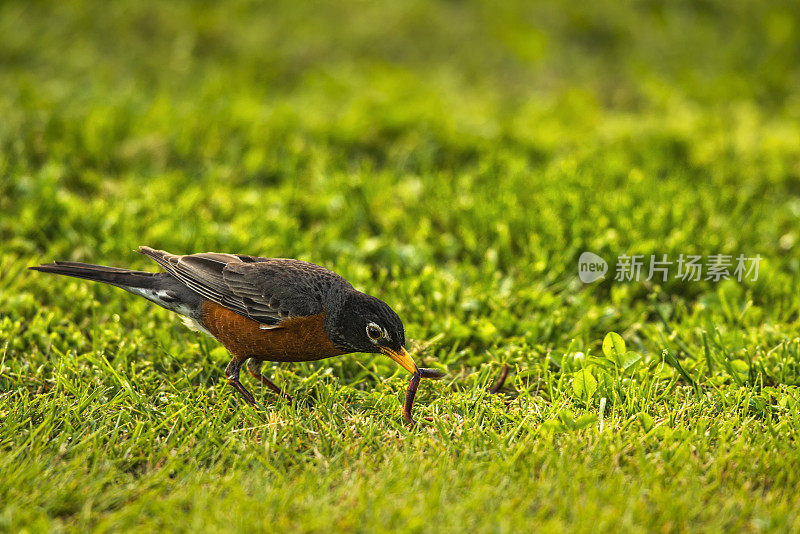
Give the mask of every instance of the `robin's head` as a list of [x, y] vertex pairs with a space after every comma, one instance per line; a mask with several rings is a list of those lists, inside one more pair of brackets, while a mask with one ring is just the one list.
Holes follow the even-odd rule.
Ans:
[[331, 337], [334, 342], [351, 352], [382, 353], [390, 357], [411, 373], [417, 373], [417, 367], [405, 349], [405, 331], [401, 319], [385, 302], [360, 292], [353, 291], [347, 295], [331, 327]]

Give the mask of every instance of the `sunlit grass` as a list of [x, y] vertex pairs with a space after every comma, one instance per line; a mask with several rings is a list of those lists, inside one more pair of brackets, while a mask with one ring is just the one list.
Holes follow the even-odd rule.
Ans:
[[[427, 531], [786, 530], [799, 529], [800, 360], [798, 231], [800, 171], [797, 14], [789, 7], [767, 3], [642, 5], [537, 3], [514, 5], [387, 3], [299, 7], [292, 2], [265, 6], [73, 2], [50, 5], [5, 2], [0, 8], [0, 488], [0, 530], [62, 530]], [[221, 373], [230, 356], [214, 341], [184, 329], [169, 313], [118, 289], [26, 271], [28, 265], [64, 259], [156, 270], [135, 248], [144, 244], [179, 253], [216, 251], [300, 258], [327, 266], [399, 311], [417, 363], [448, 370], [444, 380], [421, 382], [415, 413], [432, 421], [412, 431], [403, 425], [401, 407], [408, 376], [387, 358], [359, 354], [307, 364], [265, 366], [265, 371], [299, 402], [289, 405], [244, 377], [265, 411], [244, 406]], [[762, 255], [758, 280], [614, 282], [615, 259], [622, 254]], [[604, 280], [585, 285], [578, 279], [577, 258], [586, 250], [606, 258], [612, 270]], [[512, 369], [498, 396], [488, 389], [505, 363]]]

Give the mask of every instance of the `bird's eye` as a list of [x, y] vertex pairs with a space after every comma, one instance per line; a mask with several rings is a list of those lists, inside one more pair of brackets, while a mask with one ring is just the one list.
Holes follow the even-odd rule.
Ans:
[[366, 332], [368, 336], [371, 340], [377, 340], [381, 338], [383, 334], [382, 330], [377, 324], [373, 323], [369, 323], [366, 328]]

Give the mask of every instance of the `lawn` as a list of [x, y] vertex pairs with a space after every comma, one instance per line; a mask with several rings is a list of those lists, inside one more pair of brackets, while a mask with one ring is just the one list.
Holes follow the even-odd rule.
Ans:
[[[800, 12], [794, 2], [507, 2], [335, 2], [304, 6], [294, 2], [3, 2], [0, 6], [0, 531], [405, 531], [409, 532], [640, 531], [799, 531], [800, 527], [800, 104]], [[244, 376], [263, 409], [249, 408], [224, 381], [229, 355], [215, 340], [187, 330], [169, 312], [113, 287], [29, 271], [27, 266], [62, 259], [156, 271], [156, 266], [134, 251], [141, 244], [180, 253], [216, 251], [303, 259], [326, 266], [392, 306], [404, 320], [410, 351], [418, 364], [447, 371], [442, 381], [422, 380], [417, 398], [418, 428], [404, 426], [401, 408], [409, 375], [385, 356], [358, 354], [311, 363], [267, 365], [266, 372], [298, 401], [290, 405]], [[609, 263], [605, 278], [585, 284], [579, 276], [579, 257], [590, 251]], [[705, 268], [698, 280], [678, 275], [679, 259], [697, 255]], [[642, 276], [623, 280], [620, 257], [642, 256]], [[734, 276], [738, 256], [760, 258], [757, 275]], [[713, 256], [730, 259], [729, 276], [709, 277]], [[511, 371], [499, 394], [488, 390], [505, 364]], [[669, 273], [649, 275], [649, 266], [667, 256]]]

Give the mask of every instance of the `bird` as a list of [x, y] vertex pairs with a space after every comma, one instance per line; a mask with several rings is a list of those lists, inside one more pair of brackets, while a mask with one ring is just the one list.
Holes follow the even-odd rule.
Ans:
[[181, 316], [188, 327], [216, 338], [233, 356], [224, 371], [227, 381], [249, 405], [257, 407], [255, 398], [240, 381], [240, 372], [245, 363], [248, 372], [271, 390], [291, 402], [292, 398], [262, 373], [263, 362], [298, 362], [318, 360], [350, 353], [378, 353], [389, 357], [412, 375], [403, 409], [407, 424], [415, 424], [411, 410], [420, 378], [440, 378], [444, 374], [434, 369], [419, 368], [407, 351], [404, 324], [398, 315], [382, 300], [357, 290], [341, 276], [324, 267], [302, 260], [212, 252], [178, 255], [141, 245], [137, 250], [157, 263], [164, 271], [156, 273], [68, 261], [59, 261], [28, 267], [36, 271], [79, 278], [110, 284], [142, 297]]

